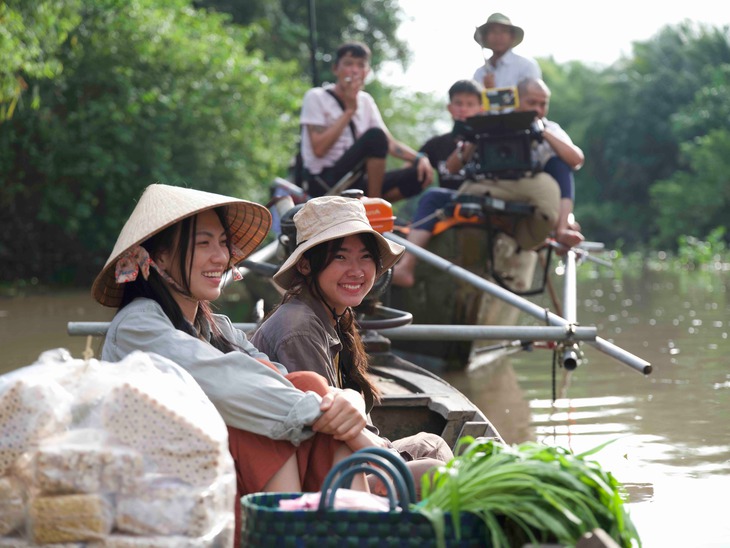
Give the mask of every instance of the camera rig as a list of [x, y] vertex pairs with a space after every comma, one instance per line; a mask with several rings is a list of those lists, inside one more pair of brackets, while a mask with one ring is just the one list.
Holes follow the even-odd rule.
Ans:
[[517, 111], [503, 114], [482, 114], [471, 117], [462, 122], [455, 122], [453, 134], [463, 141], [475, 143], [476, 147], [474, 155], [464, 166], [464, 174], [467, 179], [518, 179], [535, 173], [541, 169], [532, 161], [532, 144], [542, 142], [543, 123], [536, 121], [537, 112], [533, 111]]

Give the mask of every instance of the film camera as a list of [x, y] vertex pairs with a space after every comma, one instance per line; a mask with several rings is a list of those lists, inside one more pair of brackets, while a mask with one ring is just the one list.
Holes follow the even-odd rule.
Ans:
[[462, 122], [458, 121], [454, 124], [453, 134], [464, 141], [475, 143], [476, 147], [474, 155], [464, 167], [464, 175], [470, 179], [496, 178], [505, 179], [518, 179], [540, 170], [532, 160], [532, 148], [534, 143], [542, 142], [542, 122], [535, 122], [536, 111], [514, 111], [503, 114], [482, 114], [471, 117]]

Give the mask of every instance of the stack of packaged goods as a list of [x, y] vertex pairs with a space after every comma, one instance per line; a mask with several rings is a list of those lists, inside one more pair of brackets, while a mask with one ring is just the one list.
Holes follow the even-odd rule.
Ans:
[[21, 547], [38, 545], [131, 548], [231, 546], [233, 537], [236, 480], [227, 444], [227, 431], [222, 419], [191, 376], [171, 362], [153, 354], [135, 353], [118, 363], [71, 359], [67, 352], [58, 350], [44, 353], [37, 363], [0, 377], [0, 547]]

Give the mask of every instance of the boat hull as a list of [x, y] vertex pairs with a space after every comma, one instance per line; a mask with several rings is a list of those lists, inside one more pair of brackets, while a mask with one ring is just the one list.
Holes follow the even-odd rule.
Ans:
[[370, 371], [382, 393], [382, 401], [371, 410], [371, 418], [383, 437], [390, 439], [400, 439], [421, 432], [428, 432], [440, 435], [453, 449], [462, 436], [485, 437], [501, 440], [500, 434], [480, 409], [457, 389], [438, 376], [411, 362], [402, 359], [390, 351], [390, 340], [368, 331], [363, 337], [370, 359]]

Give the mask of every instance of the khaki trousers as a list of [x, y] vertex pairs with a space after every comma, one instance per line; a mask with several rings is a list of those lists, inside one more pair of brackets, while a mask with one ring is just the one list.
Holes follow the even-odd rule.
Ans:
[[477, 181], [465, 181], [459, 189], [458, 193], [480, 196], [489, 195], [494, 198], [510, 201], [527, 202], [536, 209], [531, 217], [520, 218], [516, 224], [514, 236], [519, 246], [523, 249], [532, 249], [542, 244], [547, 236], [554, 230], [558, 217], [560, 202], [560, 190], [556, 181], [549, 175], [545, 173], [539, 173], [535, 175], [515, 180], [507, 179], [488, 179]]

